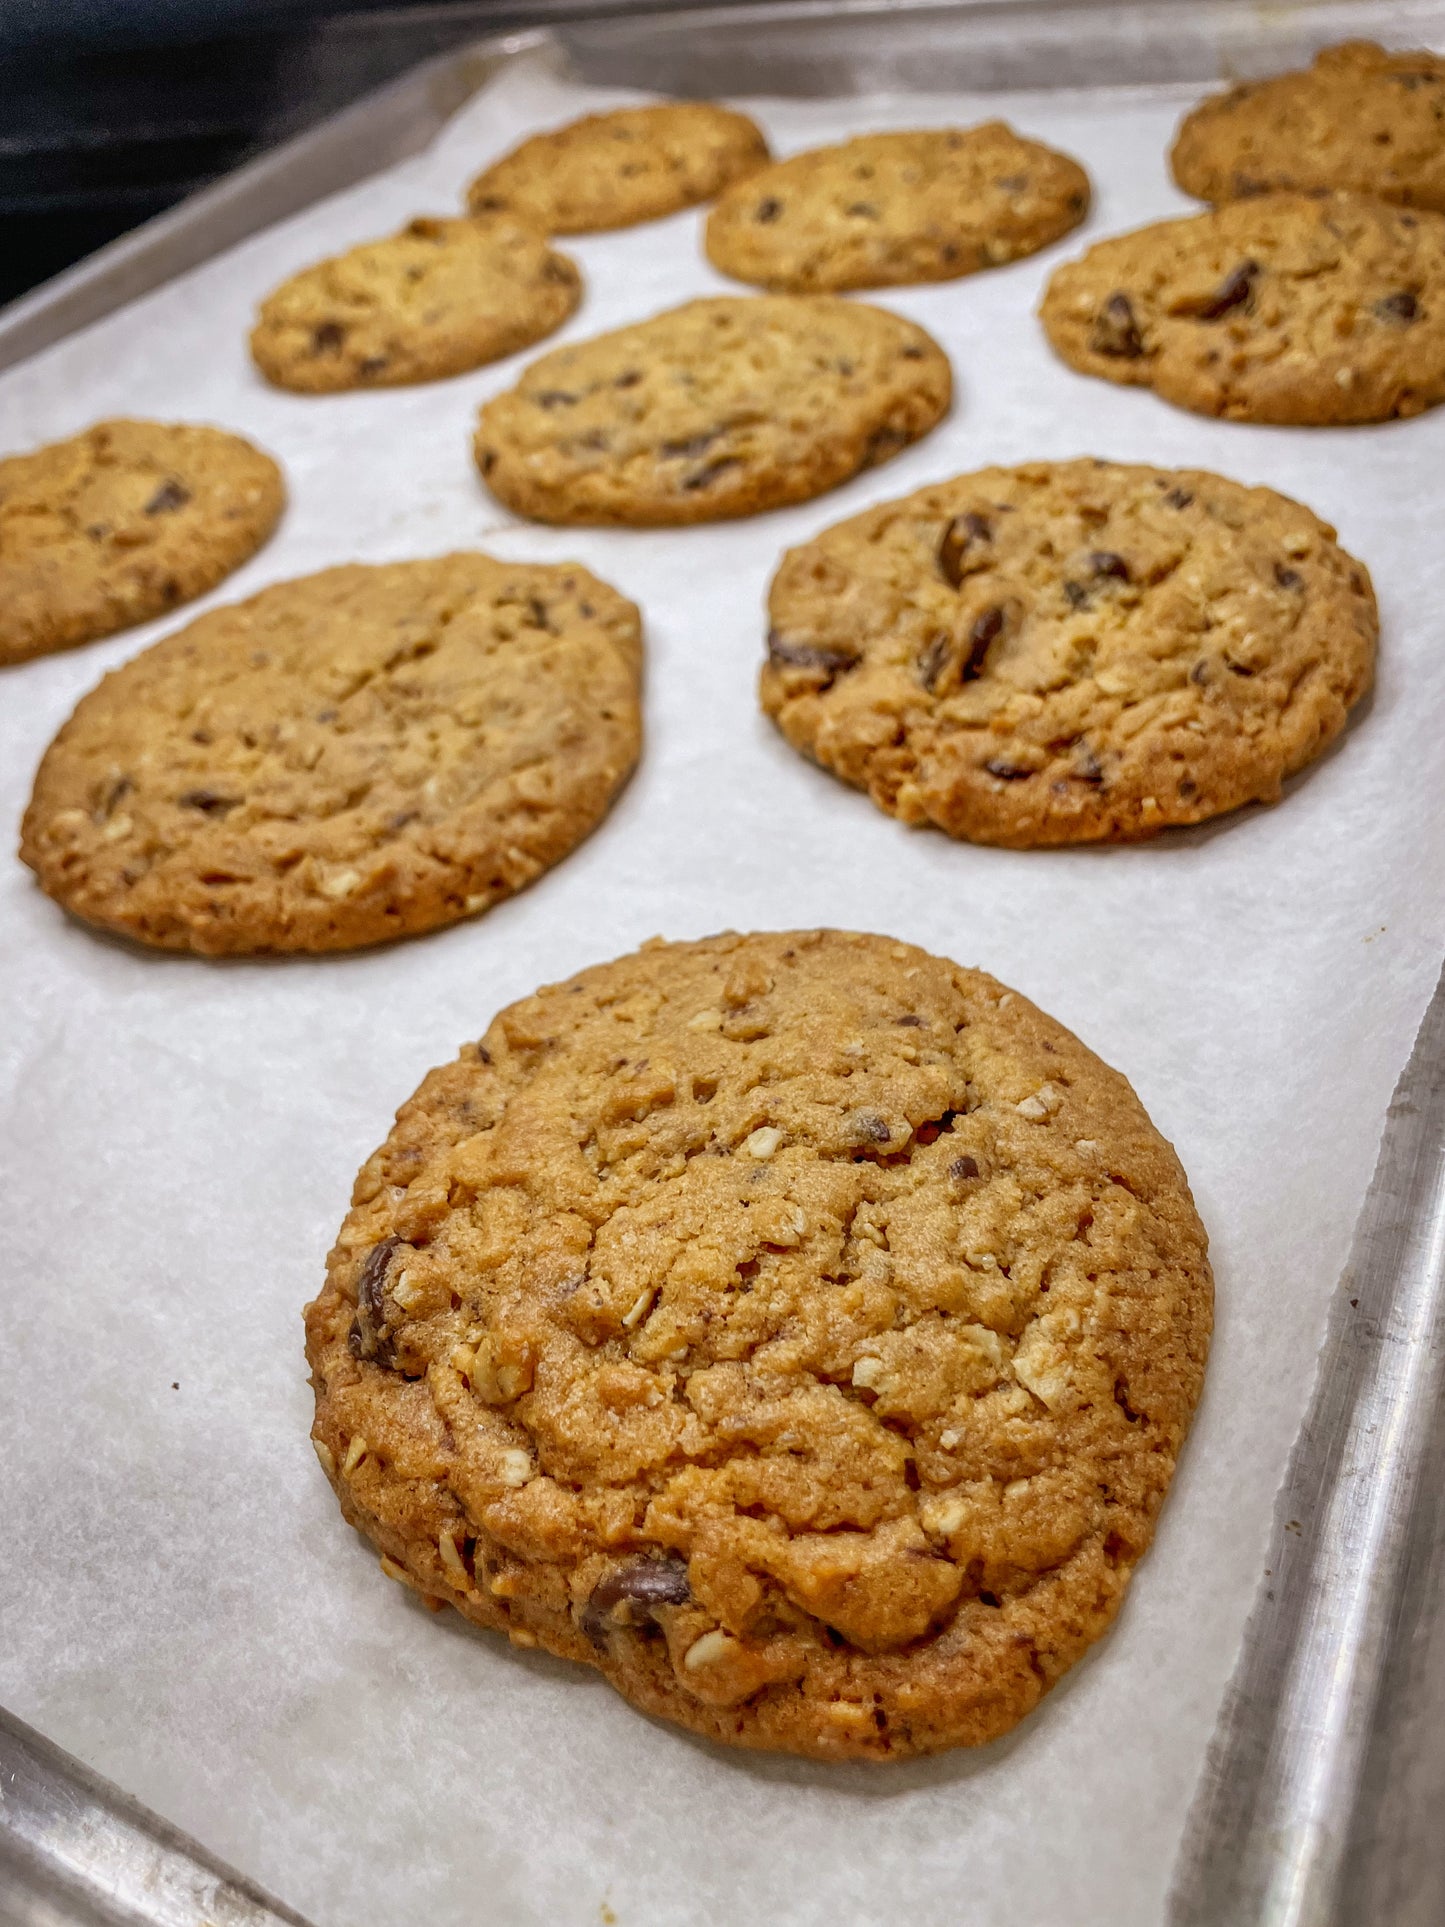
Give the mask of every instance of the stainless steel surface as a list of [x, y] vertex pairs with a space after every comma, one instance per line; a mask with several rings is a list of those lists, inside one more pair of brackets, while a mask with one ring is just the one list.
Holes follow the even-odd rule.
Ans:
[[1442, 1751], [1420, 1716], [1439, 1711], [1439, 1552], [1445, 1432], [1440, 1423], [1445, 1376], [1445, 983], [1442, 978], [1391, 1106], [1375, 1173], [1320, 1360], [1316, 1391], [1279, 1498], [1268, 1569], [1202, 1781], [1176, 1887], [1175, 1927], [1225, 1927], [1250, 1921], [1277, 1927], [1327, 1927], [1331, 1923], [1438, 1922], [1442, 1863], [1439, 1840], [1418, 1825], [1404, 1768], [1439, 1775]]
[[[1445, 1571], [1445, 1437], [1439, 1424], [1445, 1349], [1445, 979], [1395, 1097], [1346, 1283], [1339, 1288], [1315, 1396], [1282, 1492], [1273, 1548], [1237, 1672], [1205, 1767], [1173, 1894], [1174, 1927], [1425, 1926], [1445, 1919], [1445, 1858], [1435, 1794], [1445, 1794], [1445, 1617], [1438, 1610]], [[1445, 45], [1443, 0], [1331, 0], [1271, 8], [1237, 0], [1104, 7], [1087, 0], [923, 0], [897, 8], [879, 0], [788, 0], [782, 4], [572, 21], [498, 37], [432, 62], [137, 231], [0, 314], [0, 368], [12, 364], [281, 218], [416, 151], [507, 61], [540, 49], [578, 79], [679, 93], [831, 95], [861, 92], [1204, 82], [1298, 62], [1327, 41], [1362, 32]], [[28, 1730], [0, 1714], [0, 1924], [296, 1921]], [[559, 0], [535, 0], [552, 17]]]
[[0, 1927], [239, 1927], [307, 1927], [304, 1921], [23, 1723], [0, 1710]]

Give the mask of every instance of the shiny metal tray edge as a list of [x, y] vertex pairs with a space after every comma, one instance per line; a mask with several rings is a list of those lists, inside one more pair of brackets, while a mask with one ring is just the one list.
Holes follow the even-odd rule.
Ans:
[[[1445, 1855], [1437, 1834], [1445, 1761], [1434, 1718], [1445, 1705], [1445, 1424], [1445, 978], [1443, 974], [1388, 1113], [1378, 1161], [1320, 1356], [1315, 1391], [1279, 1496], [1272, 1542], [1241, 1652], [1202, 1771], [1169, 1900], [1170, 1927], [1436, 1927], [1445, 1917]], [[1277, 7], [1241, 0], [1103, 5], [1090, 0], [794, 0], [562, 20], [553, 0], [537, 0], [545, 25], [521, 26], [438, 57], [234, 172], [0, 311], [0, 369], [13, 366], [274, 223], [421, 150], [461, 106], [513, 60], [540, 54], [577, 79], [675, 93], [832, 95], [891, 88], [901, 91], [1200, 84], [1300, 61], [1328, 41], [1362, 33], [1445, 46], [1445, 0], [1315, 0]], [[306, 1927], [306, 1922], [86, 1767], [0, 1709], [0, 1927]]]

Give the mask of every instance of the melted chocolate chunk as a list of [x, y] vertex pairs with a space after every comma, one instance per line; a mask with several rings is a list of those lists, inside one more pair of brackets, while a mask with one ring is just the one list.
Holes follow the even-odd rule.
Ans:
[[634, 1627], [653, 1618], [658, 1607], [686, 1605], [691, 1599], [687, 1563], [670, 1552], [658, 1558], [639, 1557], [615, 1568], [596, 1583], [580, 1616], [583, 1629], [599, 1646], [604, 1643], [609, 1632], [620, 1627]]
[[1093, 551], [1089, 557], [1090, 568], [1095, 577], [1113, 579], [1127, 582], [1132, 579], [1128, 563], [1122, 556], [1115, 552], [1105, 551]]
[[770, 629], [767, 642], [769, 662], [778, 667], [818, 671], [827, 679], [821, 687], [829, 688], [836, 676], [857, 666], [860, 658], [844, 651], [818, 647], [790, 640], [776, 629]]
[[981, 560], [979, 551], [991, 542], [992, 531], [988, 519], [972, 510], [951, 521], [944, 530], [937, 553], [938, 566], [945, 580], [956, 589], [969, 571], [969, 563], [978, 566]]
[[952, 638], [947, 632], [940, 631], [934, 633], [917, 659], [917, 671], [920, 682], [929, 692], [933, 693], [950, 659], [952, 648]]
[[357, 1282], [357, 1311], [349, 1333], [348, 1344], [353, 1356], [374, 1362], [386, 1369], [394, 1368], [395, 1354], [388, 1334], [384, 1298], [384, 1288], [391, 1260], [403, 1241], [392, 1233], [374, 1246], [365, 1261]]
[[333, 353], [339, 351], [344, 341], [345, 331], [341, 324], [333, 321], [327, 321], [312, 330], [312, 353]]
[[1066, 579], [1062, 585], [1065, 598], [1073, 610], [1081, 610], [1089, 606], [1091, 598], [1086, 586], [1072, 579]]
[[1005, 625], [1005, 612], [1001, 607], [995, 606], [983, 611], [974, 622], [970, 634], [970, 650], [961, 672], [961, 681], [966, 682], [978, 679], [983, 673], [989, 649], [1003, 632]]
[[191, 492], [176, 480], [168, 479], [157, 490], [145, 506], [144, 512], [147, 516], [173, 512], [191, 500]]
[[1419, 303], [1416, 295], [1408, 290], [1399, 290], [1383, 297], [1373, 304], [1372, 312], [1380, 320], [1394, 325], [1405, 326], [1414, 322], [1419, 317]]
[[767, 224], [776, 221], [782, 212], [782, 202], [775, 198], [769, 197], [764, 199], [758, 204], [753, 217], [756, 222]]
[[1032, 769], [1011, 764], [1000, 758], [989, 758], [983, 766], [988, 773], [1003, 781], [1019, 781], [1033, 776], [1036, 772]]
[[863, 453], [862, 466], [866, 468], [880, 463], [888, 459], [908, 445], [909, 437], [905, 432], [894, 426], [885, 424], [870, 436]]
[[1163, 495], [1162, 500], [1168, 506], [1177, 510], [1182, 510], [1192, 504], [1194, 497], [1189, 491], [1176, 486], [1170, 489]]
[[215, 814], [223, 815], [239, 805], [242, 799], [221, 794], [206, 788], [195, 788], [184, 793], [177, 799], [180, 806], [198, 810], [208, 815]]
[[1145, 352], [1142, 337], [1131, 302], [1123, 292], [1115, 292], [1109, 296], [1096, 316], [1090, 340], [1094, 352], [1110, 357], [1130, 359], [1140, 358]]
[[1178, 303], [1175, 311], [1205, 321], [1218, 320], [1234, 310], [1249, 303], [1253, 293], [1254, 283], [1260, 272], [1259, 263], [1249, 258], [1234, 268], [1211, 294]]
[[1289, 590], [1298, 590], [1304, 587], [1304, 578], [1297, 570], [1277, 562], [1274, 566], [1274, 575], [1277, 586]]

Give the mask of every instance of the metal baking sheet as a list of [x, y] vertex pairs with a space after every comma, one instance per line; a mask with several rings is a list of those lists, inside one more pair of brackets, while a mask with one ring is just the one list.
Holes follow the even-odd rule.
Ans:
[[[1026, 390], [1009, 339], [1059, 250], [979, 281], [879, 297], [935, 327], [956, 355], [964, 395], [952, 424], [897, 463], [808, 508], [687, 538], [529, 531], [486, 504], [465, 469], [465, 421], [516, 364], [424, 391], [319, 404], [269, 396], [238, 365], [244, 309], [286, 265], [454, 196], [466, 173], [445, 141], [468, 127], [477, 162], [585, 87], [752, 96], [786, 147], [959, 104], [1002, 111], [1085, 158], [1102, 188], [1089, 237], [1177, 204], [1160, 180], [1162, 136], [1183, 102], [1223, 73], [1269, 71], [1351, 32], [1445, 45], [1437, 5], [1270, 8], [792, 5], [555, 26], [450, 55], [247, 169], [0, 316], [0, 367], [91, 329], [0, 382], [6, 444], [21, 445], [121, 406], [190, 413], [214, 393], [195, 371], [226, 361], [225, 418], [283, 454], [297, 497], [280, 539], [212, 601], [342, 555], [386, 556], [471, 541], [541, 558], [577, 553], [644, 601], [654, 655], [646, 768], [604, 833], [535, 891], [474, 927], [364, 960], [219, 968], [137, 956], [57, 921], [18, 875], [5, 880], [10, 1021], [0, 1021], [7, 1195], [33, 1203], [16, 1236], [15, 1510], [0, 1696], [318, 1922], [617, 1920], [853, 1919], [1154, 1922], [1171, 1902], [1181, 1924], [1417, 1918], [1430, 1830], [1393, 1831], [1379, 1793], [1417, 1753], [1432, 1643], [1431, 1433], [1441, 1284], [1440, 1005], [1387, 1111], [1445, 946], [1439, 906], [1445, 784], [1421, 712], [1442, 696], [1425, 635], [1444, 586], [1436, 543], [1442, 420], [1320, 438], [1302, 466], [1290, 435], [1200, 422], [1065, 375], [1032, 340]], [[994, 1749], [877, 1776], [718, 1756], [640, 1721], [604, 1694], [385, 1598], [306, 1462], [293, 1313], [313, 1285], [350, 1176], [398, 1100], [508, 995], [651, 934], [798, 918], [890, 927], [1016, 980], [1132, 1075], [1190, 1167], [1220, 1260], [1221, 1338], [1194, 1445], [1120, 1628], [1018, 1735]], [[978, 462], [1084, 449], [1274, 481], [1329, 514], [1380, 575], [1387, 644], [1381, 690], [1344, 746], [1277, 811], [1138, 851], [1016, 857], [914, 841], [791, 761], [737, 694], [750, 681], [760, 590], [780, 547], [863, 505]], [[168, 624], [9, 675], [0, 686], [2, 807], [19, 806], [36, 752], [79, 692]], [[608, 324], [608, 253], [630, 265], [627, 314], [662, 305], [657, 249], [672, 249], [678, 295], [710, 285], [690, 217], [576, 245], [593, 287], [570, 336]], [[434, 438], [436, 483], [407, 504], [348, 493], [364, 450], [386, 450], [394, 489]], [[1340, 1115], [1293, 1057], [1314, 1051], [1340, 1076]], [[1380, 1166], [1343, 1288], [1334, 1289], [1384, 1126]], [[695, 839], [682, 862], [647, 841], [666, 822]], [[1268, 1503], [1308, 1405], [1270, 1545]], [[205, 331], [225, 283], [234, 318], [222, 343]], [[1244, 1169], [1214, 1111], [1238, 1107]], [[772, 855], [781, 807], [793, 872]], [[687, 610], [713, 584], [701, 633]]]

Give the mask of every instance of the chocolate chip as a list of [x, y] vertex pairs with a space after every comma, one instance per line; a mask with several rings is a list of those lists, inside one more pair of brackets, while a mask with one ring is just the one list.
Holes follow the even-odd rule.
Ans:
[[1166, 492], [1162, 498], [1163, 502], [1168, 506], [1177, 510], [1182, 510], [1192, 504], [1194, 497], [1192, 493], [1180, 487], [1173, 487]]
[[377, 355], [364, 358], [358, 366], [358, 374], [363, 377], [370, 376], [381, 372], [386, 369], [389, 364], [389, 357], [384, 355]]
[[921, 1016], [914, 1014], [905, 1014], [895, 1020], [896, 1025], [900, 1027], [922, 1027], [925, 1021]]
[[1065, 597], [1072, 609], [1079, 610], [1088, 607], [1091, 599], [1088, 589], [1082, 584], [1072, 579], [1066, 579], [1062, 585]]
[[345, 330], [341, 324], [333, 321], [328, 321], [314, 328], [312, 332], [312, 353], [338, 352], [344, 342]]
[[899, 352], [901, 358], [912, 360], [924, 359], [925, 351], [919, 344], [909, 344], [902, 347]]
[[866, 468], [880, 463], [890, 458], [908, 444], [910, 438], [906, 432], [893, 425], [885, 424], [871, 435], [863, 451], [862, 466]]
[[558, 284], [565, 283], [570, 285], [573, 281], [573, 276], [567, 265], [557, 259], [549, 259], [542, 265], [541, 278], [547, 281]]
[[1005, 612], [1001, 607], [993, 606], [983, 611], [974, 622], [970, 634], [970, 651], [961, 671], [961, 681], [966, 682], [977, 679], [982, 675], [989, 649], [1002, 633], [1005, 626]]
[[180, 806], [195, 809], [207, 814], [224, 814], [239, 805], [241, 798], [229, 797], [206, 788], [195, 788], [184, 793], [177, 799]]
[[971, 1155], [965, 1154], [953, 1160], [948, 1167], [949, 1177], [958, 1183], [977, 1178], [980, 1174], [980, 1169], [976, 1159]]
[[845, 651], [819, 647], [791, 640], [774, 628], [769, 631], [767, 644], [769, 661], [776, 667], [818, 671], [827, 679], [821, 687], [828, 688], [836, 676], [857, 666], [860, 657]]
[[658, 1558], [638, 1557], [615, 1568], [596, 1583], [580, 1616], [583, 1629], [600, 1646], [609, 1632], [619, 1627], [631, 1627], [655, 1618], [656, 1608], [686, 1605], [692, 1599], [687, 1564], [676, 1554], [668, 1553]]
[[985, 762], [984, 767], [986, 771], [1000, 780], [1009, 781], [1023, 780], [1037, 773], [1032, 769], [1012, 764], [1000, 758], [991, 758]]
[[1081, 743], [1076, 746], [1076, 766], [1072, 772], [1075, 779], [1090, 786], [1097, 787], [1103, 785], [1104, 773], [1103, 767], [1096, 754], [1088, 744]]
[[145, 507], [144, 512], [147, 516], [173, 512], [191, 500], [191, 492], [180, 483], [169, 478], [156, 491]]
[[755, 210], [754, 217], [755, 221], [762, 223], [772, 223], [778, 219], [782, 211], [782, 202], [776, 198], [768, 197], [761, 201]]
[[1096, 316], [1089, 343], [1094, 352], [1110, 357], [1132, 359], [1141, 357], [1145, 351], [1142, 337], [1131, 302], [1123, 292], [1115, 292], [1110, 295]]
[[560, 390], [543, 390], [530, 397], [536, 405], [544, 409], [550, 410], [558, 407], [575, 405], [579, 398], [576, 394]]
[[1190, 672], [1190, 680], [1197, 685], [1203, 685], [1209, 681], [1210, 677], [1209, 667], [1205, 660], [1201, 659], [1193, 667]]
[[1174, 312], [1206, 321], [1214, 321], [1247, 304], [1252, 298], [1254, 283], [1260, 272], [1259, 264], [1249, 258], [1236, 266], [1210, 295], [1181, 301], [1175, 304]]
[[1180, 780], [1178, 784], [1178, 793], [1181, 799], [1187, 800], [1191, 799], [1197, 794], [1198, 786], [1193, 779], [1186, 777]]
[[1008, 193], [1017, 193], [1023, 191], [1029, 184], [1029, 176], [1024, 174], [997, 178], [994, 183], [997, 188]]
[[917, 659], [916, 667], [919, 680], [930, 693], [934, 692], [951, 655], [952, 649], [952, 637], [945, 631], [936, 631], [931, 637]]
[[722, 433], [722, 429], [713, 429], [683, 440], [662, 442], [660, 451], [663, 457], [674, 458], [693, 456], [704, 452]]
[[887, 1121], [877, 1112], [863, 1111], [856, 1114], [852, 1121], [852, 1142], [885, 1144], [890, 1141], [892, 1133]]
[[386, 1327], [384, 1289], [390, 1262], [403, 1241], [392, 1233], [374, 1246], [363, 1264], [357, 1283], [357, 1311], [349, 1333], [348, 1345], [354, 1356], [374, 1362], [389, 1370], [395, 1365], [395, 1355]]
[[490, 474], [495, 466], [497, 459], [496, 451], [488, 449], [481, 449], [478, 453], [478, 460], [480, 471], [484, 476]]
[[613, 381], [613, 387], [620, 389], [628, 389], [637, 385], [642, 381], [643, 377], [641, 370], [634, 369], [625, 371]]
[[693, 492], [709, 486], [725, 471], [741, 465], [736, 458], [722, 457], [711, 462], [683, 478], [680, 485], [684, 491]]
[[489, 1066], [493, 1063], [493, 1059], [489, 1050], [484, 1044], [479, 1044], [477, 1048], [479, 1060], [485, 1065]]
[[1382, 298], [1373, 304], [1372, 312], [1379, 320], [1396, 325], [1409, 325], [1418, 318], [1419, 306], [1416, 294], [1407, 290], [1398, 290]]
[[1304, 579], [1298, 571], [1278, 562], [1274, 566], [1274, 578], [1279, 587], [1289, 590], [1300, 590], [1304, 585]]
[[1096, 578], [1108, 578], [1127, 582], [1132, 579], [1127, 561], [1119, 553], [1108, 551], [1095, 551], [1090, 553], [1089, 560], [1091, 571]]
[[969, 571], [969, 563], [979, 567], [981, 560], [979, 551], [991, 542], [991, 526], [987, 518], [972, 510], [950, 521], [944, 530], [937, 552], [938, 566], [945, 580], [956, 589]]
[[879, 219], [879, 210], [874, 204], [863, 202], [859, 202], [850, 205], [846, 211], [848, 215], [859, 218]]

